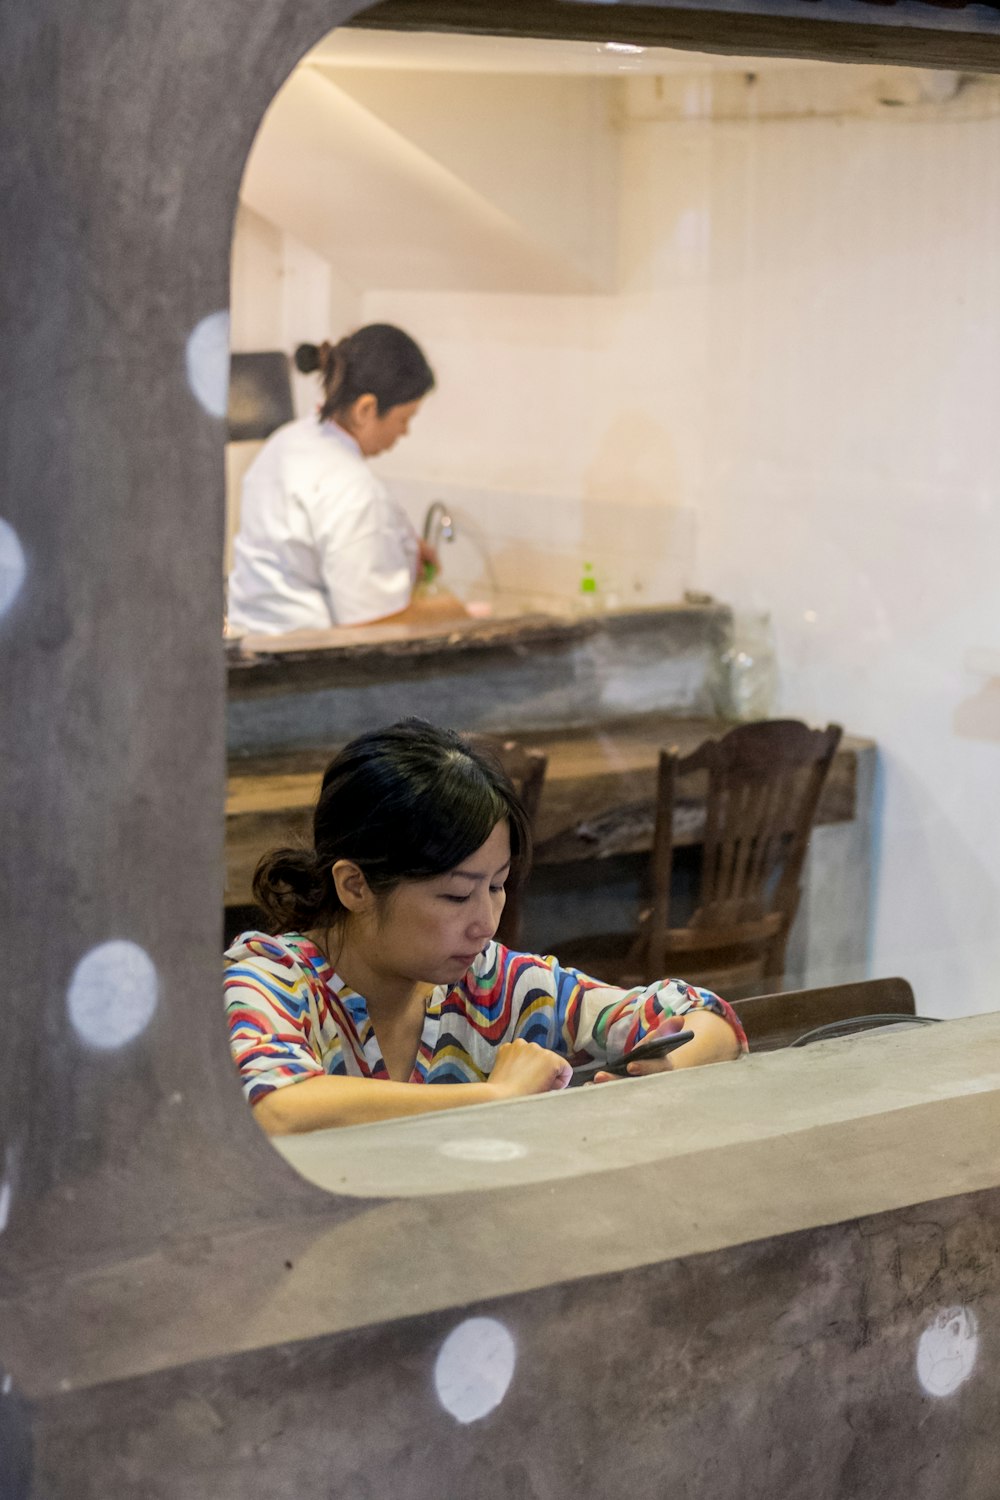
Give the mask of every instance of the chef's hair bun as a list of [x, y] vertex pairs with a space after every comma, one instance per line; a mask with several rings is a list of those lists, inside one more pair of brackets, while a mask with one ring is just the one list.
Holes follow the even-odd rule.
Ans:
[[298, 371], [304, 374], [312, 373], [320, 368], [320, 351], [317, 345], [310, 343], [302, 343], [296, 349], [293, 357], [295, 366]]
[[380, 416], [392, 407], [420, 400], [434, 385], [434, 375], [419, 345], [401, 329], [387, 324], [367, 325], [340, 339], [335, 345], [325, 341], [319, 345], [305, 343], [298, 345], [293, 357], [295, 366], [303, 375], [319, 371], [325, 396], [318, 415], [322, 421], [330, 420], [348, 408], [362, 395], [375, 394]]

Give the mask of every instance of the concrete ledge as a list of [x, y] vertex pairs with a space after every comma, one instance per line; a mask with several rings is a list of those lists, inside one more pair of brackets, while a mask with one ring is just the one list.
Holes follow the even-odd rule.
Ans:
[[[993, 1093], [1000, 1125], [1000, 1013], [936, 1026], [861, 1035], [745, 1058], [735, 1065], [695, 1070], [417, 1118], [276, 1139], [277, 1148], [304, 1178], [333, 1192], [380, 1198], [480, 1192], [664, 1164], [674, 1172], [682, 1161], [716, 1150], [746, 1151], [755, 1145], [860, 1122], [880, 1131], [890, 1114]], [[920, 1161], [919, 1180], [912, 1180], [907, 1163], [897, 1164], [918, 1202], [932, 1186], [935, 1196], [947, 1196], [952, 1179], [933, 1177], [933, 1164]]]
[[[28, 1397], [359, 1328], [758, 1242], [763, 1246], [799, 1231], [991, 1189], [1000, 1184], [1000, 1015], [989, 1015], [903, 1033], [852, 1039], [693, 1072], [507, 1105], [473, 1108], [431, 1121], [370, 1127], [283, 1143], [283, 1154], [337, 1190], [328, 1214], [287, 1214], [277, 1222], [213, 1236], [176, 1234], [154, 1254], [80, 1275], [41, 1277], [0, 1300], [9, 1369]], [[529, 1146], [524, 1157], [472, 1163], [440, 1152], [440, 1145], [500, 1139]], [[343, 1194], [405, 1192], [407, 1170], [433, 1191], [423, 1196], [344, 1198]]]

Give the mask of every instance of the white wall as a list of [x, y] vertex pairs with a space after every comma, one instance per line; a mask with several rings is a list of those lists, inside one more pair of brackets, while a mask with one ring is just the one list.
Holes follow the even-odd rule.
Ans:
[[822, 96], [822, 68], [805, 81], [784, 80], [783, 119], [741, 117], [732, 86], [724, 118], [710, 118], [711, 88], [703, 78], [672, 113], [650, 81], [622, 98], [615, 288], [596, 295], [491, 294], [364, 287], [357, 321], [396, 320], [425, 344], [440, 379], [406, 442], [378, 462], [417, 517], [437, 493], [456, 507], [462, 539], [447, 556], [453, 579], [533, 601], [571, 596], [585, 559], [622, 603], [677, 598], [686, 587], [704, 588], [737, 605], [770, 608], [775, 621], [783, 710], [876, 738], [880, 748], [881, 836], [871, 971], [908, 974], [924, 1011], [951, 1014], [997, 1006], [999, 847], [993, 813], [1000, 774], [1000, 615], [994, 578], [1000, 547], [1000, 439], [995, 414], [1000, 358], [1000, 128], [995, 99], [978, 109], [928, 105], [923, 87], [901, 80], [897, 110], [877, 105], [888, 89], [880, 78], [860, 110], [830, 103], [848, 70], [830, 72], [826, 112], [802, 119], [795, 88]]
[[[361, 316], [362, 290], [346, 280], [336, 267], [291, 234], [244, 204], [239, 207], [234, 231], [231, 262], [231, 348], [235, 353], [285, 349], [290, 355], [299, 342], [321, 342], [333, 330], [353, 326]], [[297, 415], [309, 411], [318, 399], [316, 381], [293, 373], [293, 394]]]
[[[702, 477], [705, 412], [706, 289], [691, 277], [689, 205], [704, 190], [702, 150], [680, 149], [664, 179], [650, 184], [633, 159], [628, 133], [620, 127], [620, 174], [617, 200], [615, 292], [585, 296], [491, 295], [370, 290], [364, 300], [365, 318], [394, 320], [411, 330], [431, 353], [439, 381], [407, 440], [381, 462], [406, 499], [418, 481], [445, 494], [463, 517], [501, 544], [492, 557], [501, 595], [566, 603], [575, 595], [584, 562], [592, 562], [606, 597], [622, 605], [674, 601], [695, 583], [694, 510]], [[656, 248], [652, 265], [644, 252], [647, 240]]]
[[[618, 136], [612, 125], [618, 90], [609, 77], [533, 76], [419, 70], [397, 71], [355, 67], [327, 70], [337, 88], [486, 200], [508, 221], [523, 227], [540, 249], [578, 273], [576, 280], [587, 290], [609, 287], [614, 275], [614, 207], [618, 189]], [[460, 286], [468, 279], [467, 265], [456, 270]], [[507, 247], [493, 240], [501, 254]]]
[[488, 292], [526, 289], [545, 294], [592, 290], [607, 277], [611, 242], [609, 214], [599, 212], [615, 187], [614, 143], [607, 116], [614, 85], [603, 79], [533, 79], [526, 112], [519, 107], [526, 96], [523, 79], [476, 78], [469, 89], [451, 76], [379, 75], [351, 69], [346, 80], [308, 62], [294, 71], [270, 105], [246, 165], [241, 191], [244, 203], [331, 261], [350, 282], [367, 286]]
[[[290, 356], [299, 342], [321, 342], [332, 328], [353, 326], [360, 320], [361, 296], [330, 263], [244, 203], [239, 208], [234, 229], [231, 259], [230, 342], [233, 353], [285, 350]], [[240, 485], [246, 470], [262, 446], [258, 441], [226, 444], [226, 536], [224, 567], [229, 572], [233, 538], [237, 526]], [[291, 368], [293, 404], [297, 416], [305, 415], [315, 406], [319, 392], [316, 376], [305, 377]]]
[[[698, 577], [724, 599], [771, 608], [775, 621], [785, 709], [815, 720], [836, 719], [880, 745], [883, 807], [872, 967], [913, 977], [926, 1011], [958, 1012], [998, 1006], [1000, 843], [995, 831], [1000, 749], [997, 721], [974, 707], [989, 692], [989, 672], [969, 672], [970, 652], [1000, 645], [996, 575], [1000, 546], [1000, 431], [995, 416], [1000, 364], [1000, 120], [948, 122], [851, 121], [713, 127], [705, 271], [710, 284], [704, 490], [699, 506]], [[653, 127], [636, 146], [669, 169], [671, 129]]]

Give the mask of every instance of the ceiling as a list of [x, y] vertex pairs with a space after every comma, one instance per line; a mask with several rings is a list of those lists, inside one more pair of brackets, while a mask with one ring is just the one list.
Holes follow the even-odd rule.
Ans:
[[369, 68], [507, 74], [550, 74], [564, 76], [612, 76], [629, 73], [756, 72], [831, 66], [825, 63], [782, 58], [721, 56], [667, 48], [630, 48], [619, 51], [610, 15], [606, 44], [586, 41], [474, 36], [454, 33], [398, 32], [343, 28], [331, 32], [303, 60], [303, 65], [343, 68]]

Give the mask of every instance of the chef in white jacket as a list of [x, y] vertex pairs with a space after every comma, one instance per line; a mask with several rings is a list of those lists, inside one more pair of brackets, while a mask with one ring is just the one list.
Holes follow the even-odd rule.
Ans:
[[431, 598], [414, 600], [414, 589], [422, 562], [437, 563], [401, 508], [370, 469], [368, 460], [391, 447], [403, 436], [435, 380], [421, 348], [405, 332], [389, 324], [371, 324], [332, 345], [301, 345], [295, 354], [299, 370], [320, 372], [324, 398], [317, 414], [289, 423], [272, 434], [245, 475], [228, 597], [228, 626], [240, 632], [270, 634], [390, 621], [415, 622], [461, 616], [465, 610], [455, 597], [438, 592]]

